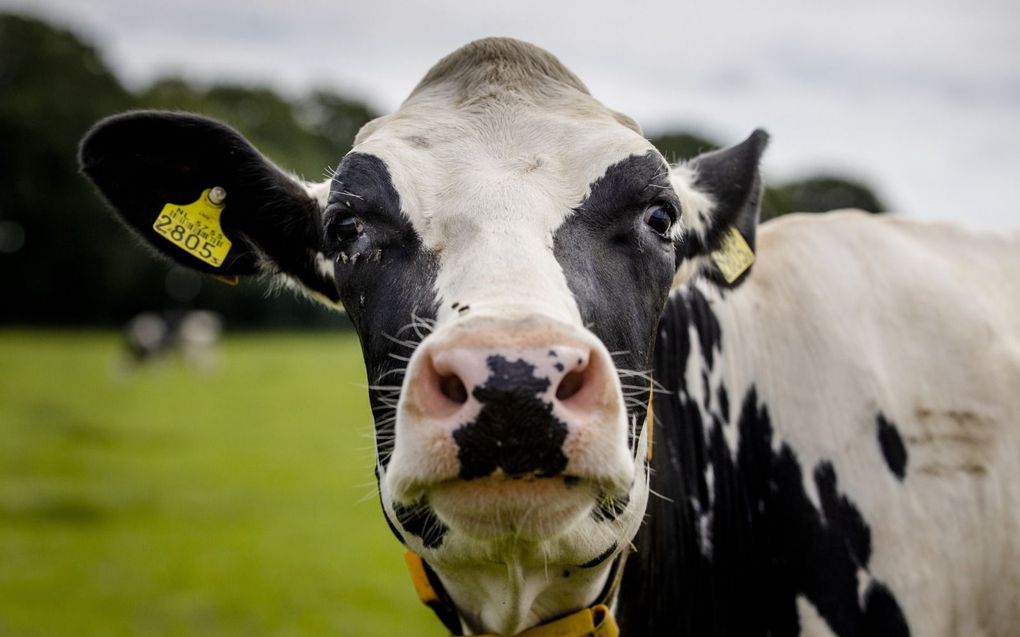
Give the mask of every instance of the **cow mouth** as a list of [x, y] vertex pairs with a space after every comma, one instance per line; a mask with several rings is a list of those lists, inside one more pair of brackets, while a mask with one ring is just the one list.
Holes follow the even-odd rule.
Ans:
[[589, 481], [570, 476], [543, 477], [535, 476], [515, 477], [496, 474], [487, 477], [471, 480], [452, 480], [440, 483], [430, 490], [428, 501], [440, 519], [448, 526], [477, 539], [491, 539], [509, 535], [519, 540], [544, 540], [564, 533], [590, 514], [596, 504], [598, 489]]

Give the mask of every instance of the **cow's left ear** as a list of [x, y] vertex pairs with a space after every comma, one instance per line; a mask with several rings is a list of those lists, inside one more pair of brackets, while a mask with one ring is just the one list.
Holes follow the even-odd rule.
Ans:
[[81, 170], [95, 184], [123, 222], [156, 251], [182, 265], [201, 272], [226, 278], [257, 274], [286, 274], [328, 302], [339, 303], [331, 269], [320, 253], [322, 241], [321, 205], [304, 184], [277, 168], [236, 131], [216, 121], [191, 114], [137, 110], [100, 121], [82, 140], [79, 156]]
[[674, 181], [685, 204], [684, 230], [679, 238], [677, 249], [678, 271], [686, 264], [701, 270], [702, 274], [720, 286], [731, 287], [738, 285], [749, 272], [754, 259], [755, 237], [760, 211], [762, 185], [758, 164], [770, 138], [765, 131], [758, 129], [738, 145], [701, 155], [674, 170]]

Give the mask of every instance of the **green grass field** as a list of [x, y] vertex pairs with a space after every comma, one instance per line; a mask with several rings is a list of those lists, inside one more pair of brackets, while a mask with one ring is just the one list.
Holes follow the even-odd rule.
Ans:
[[403, 567], [402, 548], [386, 527], [376, 496], [372, 466], [372, 438], [360, 351], [353, 336], [270, 334], [227, 338], [216, 371], [202, 375], [173, 360], [131, 375], [119, 370], [120, 342], [116, 334], [0, 331], [0, 635], [288, 635], [345, 636], [444, 635], [441, 625], [418, 602]]

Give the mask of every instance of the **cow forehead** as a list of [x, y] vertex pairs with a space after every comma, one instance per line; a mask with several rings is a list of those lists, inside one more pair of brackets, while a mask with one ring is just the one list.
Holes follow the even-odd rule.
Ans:
[[510, 306], [525, 312], [540, 312], [574, 324], [580, 321], [578, 309], [553, 253], [553, 234], [589, 194], [592, 185], [612, 166], [629, 157], [646, 154], [654, 147], [635, 130], [621, 123], [616, 115], [585, 94], [563, 94], [539, 103], [520, 99], [495, 99], [459, 106], [451, 96], [439, 92], [406, 102], [400, 111], [371, 126], [370, 133], [362, 135], [353, 152], [372, 154], [385, 161], [404, 213], [422, 240], [423, 247], [439, 255], [440, 265], [435, 288], [440, 301], [470, 302], [504, 314]]
[[626, 127], [588, 96], [578, 95], [574, 100], [556, 104], [503, 103], [495, 100], [463, 109], [437, 100], [410, 104], [375, 126], [370, 135], [353, 150], [376, 155], [386, 163], [402, 203], [403, 211], [430, 249], [446, 248], [451, 236], [449, 223], [474, 225], [473, 219], [481, 219], [489, 226], [525, 221], [530, 234], [553, 231], [585, 197], [594, 181], [603, 175], [608, 167], [632, 155], [643, 155], [654, 147], [636, 131]]

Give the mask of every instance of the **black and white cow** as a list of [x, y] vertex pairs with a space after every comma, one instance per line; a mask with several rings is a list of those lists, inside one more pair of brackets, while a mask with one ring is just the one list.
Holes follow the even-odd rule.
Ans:
[[[179, 263], [216, 275], [280, 274], [322, 300], [347, 309], [362, 343], [376, 422], [377, 473], [383, 509], [395, 535], [424, 561], [455, 631], [512, 634], [606, 601], [625, 635], [1016, 635], [1020, 615], [1020, 240], [850, 212], [785, 218], [756, 229], [761, 188], [757, 167], [768, 138], [759, 131], [737, 146], [671, 168], [629, 118], [603, 107], [552, 55], [519, 41], [492, 38], [472, 43], [438, 62], [396, 112], [367, 124], [328, 182], [308, 185], [279, 171], [230, 128], [185, 113], [135, 112], [101, 121], [81, 145], [81, 166], [129, 226]], [[167, 204], [198, 204], [203, 195], [223, 214], [203, 227], [184, 213], [162, 220]], [[222, 236], [231, 240], [227, 253], [210, 257]], [[759, 256], [748, 271], [750, 248]]]

